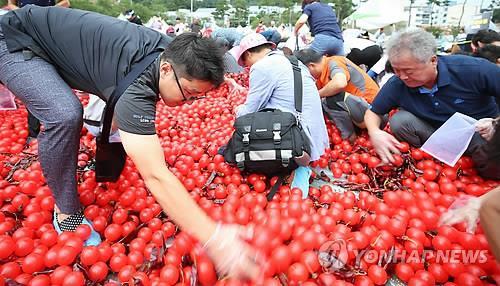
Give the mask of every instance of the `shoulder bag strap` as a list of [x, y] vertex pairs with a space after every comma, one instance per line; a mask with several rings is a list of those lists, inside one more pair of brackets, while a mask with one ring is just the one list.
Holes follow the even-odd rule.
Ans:
[[294, 56], [293, 55], [288, 57], [288, 58], [292, 65], [294, 77], [294, 96], [295, 108], [299, 115], [299, 117], [302, 112], [302, 104], [303, 90], [301, 72], [300, 68], [298, 64], [298, 59]]
[[134, 80], [138, 78], [141, 74], [158, 56], [161, 52], [155, 52], [150, 54], [134, 65], [131, 71], [120, 81], [115, 89], [106, 103], [106, 107], [104, 113], [103, 128], [101, 133], [100, 138], [105, 143], [109, 143], [109, 138], [112, 122], [114, 112], [114, 108], [118, 100], [127, 88], [131, 85]]
[[279, 189], [282, 184], [283, 184], [285, 177], [286, 176], [282, 174], [280, 175], [279, 175], [277, 180], [273, 186], [272, 187], [270, 191], [267, 195], [266, 197], [267, 201], [272, 201], [273, 198]]

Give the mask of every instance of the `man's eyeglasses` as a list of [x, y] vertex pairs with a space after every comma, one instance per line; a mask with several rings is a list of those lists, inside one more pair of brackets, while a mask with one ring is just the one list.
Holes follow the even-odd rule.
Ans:
[[207, 96], [191, 96], [188, 98], [186, 97], [183, 89], [181, 86], [174, 68], [172, 67], [172, 71], [173, 71], [176, 82], [179, 89], [183, 98], [182, 102], [190, 104], [197, 100], [205, 98]]

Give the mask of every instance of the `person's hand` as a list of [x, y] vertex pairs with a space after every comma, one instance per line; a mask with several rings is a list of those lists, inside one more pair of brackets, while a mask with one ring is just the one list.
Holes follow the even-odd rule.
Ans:
[[[474, 197], [465, 196], [460, 198], [452, 205], [448, 211], [441, 216], [439, 223], [439, 225], [452, 225], [463, 222], [466, 222], [467, 226], [466, 231], [470, 233], [474, 233], [477, 226], [477, 222], [479, 214], [479, 209], [481, 205], [481, 199]], [[461, 205], [458, 207], [454, 208], [454, 205]]]
[[228, 76], [224, 76], [224, 81], [231, 87], [232, 87], [236, 84], [237, 84], [235, 80], [232, 78]]
[[248, 90], [244, 88], [244, 87], [237, 83], [233, 78], [227, 77], [225, 75], [224, 80], [227, 84], [228, 84], [230, 93], [230, 95], [234, 94], [236, 92], [244, 92]]
[[495, 119], [491, 118], [483, 118], [478, 121], [475, 125], [475, 129], [484, 139], [488, 141], [492, 138], [495, 131], [494, 124]]
[[379, 156], [384, 164], [393, 163], [394, 159], [393, 154], [400, 154], [399, 148], [397, 148], [400, 144], [400, 142], [390, 134], [382, 130], [377, 130], [369, 134], [371, 142], [376, 152]]
[[243, 279], [248, 279], [260, 283], [263, 279], [263, 271], [259, 268], [263, 268], [263, 257], [249, 245], [244, 241], [252, 238], [252, 229], [246, 228], [236, 225], [226, 225], [218, 224], [214, 233], [204, 246], [208, 254], [212, 259], [216, 268], [221, 274], [226, 275], [232, 278]]

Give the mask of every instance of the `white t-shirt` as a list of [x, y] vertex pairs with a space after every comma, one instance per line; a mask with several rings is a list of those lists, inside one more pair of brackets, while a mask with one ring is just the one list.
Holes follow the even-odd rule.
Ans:
[[362, 50], [366, 48], [371, 46], [376, 45], [376, 43], [370, 40], [361, 38], [349, 37], [344, 37], [344, 51], [346, 55], [350, 53], [352, 48], [357, 48], [360, 50]]

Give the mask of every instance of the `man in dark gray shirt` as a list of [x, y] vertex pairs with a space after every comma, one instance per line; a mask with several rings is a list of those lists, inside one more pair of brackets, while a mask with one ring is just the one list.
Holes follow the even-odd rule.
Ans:
[[[213, 259], [218, 270], [239, 277], [257, 278], [259, 271], [250, 256], [253, 251], [239, 236], [240, 231], [230, 226], [218, 224], [208, 217], [192, 199], [183, 186], [166, 166], [163, 151], [155, 130], [156, 102], [161, 99], [170, 106], [195, 100], [223, 81], [222, 54], [213, 41], [188, 32], [173, 40], [153, 30], [99, 14], [77, 10], [55, 7], [38, 7], [29, 5], [3, 15], [0, 19], [0, 79], [26, 106], [42, 122], [43, 130], [39, 136], [39, 155], [44, 175], [56, 201], [54, 217], [54, 226], [57, 231], [71, 231], [81, 224], [91, 225], [83, 216], [77, 193], [76, 172], [80, 130], [82, 126], [82, 105], [70, 88], [74, 88], [92, 93], [107, 101], [118, 83], [129, 73], [133, 66], [150, 54], [157, 52], [162, 53], [126, 90], [117, 102], [114, 112], [114, 118], [125, 150], [136, 166], [148, 188], [166, 213], [178, 224], [206, 246], [207, 252]], [[99, 236], [94, 230], [87, 244], [97, 245], [100, 241]]]
[[[70, 1], [68, 0], [12, 0], [8, 0], [7, 8], [10, 10], [14, 10], [25, 6], [30, 4], [40, 6], [51, 6], [70, 7]], [[28, 128], [29, 136], [28, 140], [30, 141], [38, 136], [40, 129], [40, 123], [38, 119], [36, 119], [28, 110]]]

